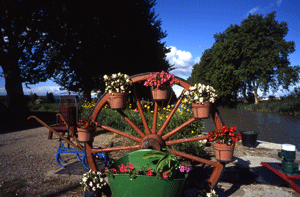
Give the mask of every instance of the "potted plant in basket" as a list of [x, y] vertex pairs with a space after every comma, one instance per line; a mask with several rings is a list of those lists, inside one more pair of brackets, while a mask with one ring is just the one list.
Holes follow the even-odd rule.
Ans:
[[87, 142], [91, 140], [95, 132], [96, 127], [94, 122], [91, 120], [89, 114], [88, 116], [80, 118], [80, 120], [78, 122], [78, 129], [77, 127], [78, 135], [78, 141], [81, 142]]
[[154, 100], [164, 100], [168, 99], [169, 94], [170, 90], [170, 87], [176, 84], [176, 79], [174, 75], [163, 71], [162, 72], [152, 73], [151, 71], [149, 78], [145, 81], [144, 85], [146, 86], [150, 86], [151, 88], [153, 99]]
[[236, 126], [232, 127], [223, 126], [220, 130], [214, 131], [209, 131], [208, 135], [209, 139], [209, 141], [213, 141], [214, 143], [215, 153], [216, 155], [216, 159], [223, 162], [227, 162], [232, 161], [235, 142], [241, 140], [241, 136], [239, 133], [235, 133], [236, 129]]
[[112, 76], [110, 76], [104, 75], [104, 79], [106, 87], [104, 91], [109, 93], [109, 101], [111, 108], [117, 110], [121, 109], [125, 109], [127, 106], [127, 97], [129, 92], [130, 94], [130, 90], [132, 83], [132, 82], [130, 78], [127, 74], [117, 73], [119, 74], [112, 74]]
[[184, 92], [183, 95], [183, 102], [184, 102], [191, 105], [192, 107], [193, 113], [195, 118], [200, 118], [204, 119], [209, 117], [210, 107], [210, 103], [214, 103], [217, 96], [215, 93], [215, 89], [212, 87], [208, 85], [207, 86], [199, 83], [189, 88], [189, 90]]
[[154, 196], [158, 197], [163, 196], [170, 196], [179, 197], [183, 188], [188, 173], [190, 169], [186, 166], [181, 166], [179, 162], [171, 155], [167, 147], [164, 151], [159, 151], [148, 149], [139, 150], [128, 154], [116, 161], [108, 168], [106, 168], [106, 173], [108, 176], [108, 180], [112, 193], [113, 197], [124, 197], [128, 196], [133, 197], [141, 197], [139, 196], [147, 197]]
[[82, 181], [79, 183], [83, 186], [84, 192], [84, 196], [87, 197], [91, 197], [102, 196], [101, 192], [101, 188], [105, 186], [106, 184], [105, 180], [104, 179], [105, 175], [100, 172], [95, 172], [91, 170], [88, 170], [90, 171], [84, 174], [83, 173]]

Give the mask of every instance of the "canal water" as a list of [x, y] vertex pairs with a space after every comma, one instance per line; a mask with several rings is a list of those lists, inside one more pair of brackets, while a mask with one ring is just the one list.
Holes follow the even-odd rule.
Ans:
[[[296, 118], [286, 115], [281, 115], [272, 113], [260, 112], [255, 112], [247, 110], [239, 109], [218, 108], [220, 112], [222, 118], [226, 126], [237, 126], [237, 131], [259, 131], [258, 140], [282, 144], [286, 143], [295, 145], [299, 151], [300, 149], [300, 119]], [[205, 127], [204, 131], [216, 130], [212, 118], [209, 118], [204, 120]]]

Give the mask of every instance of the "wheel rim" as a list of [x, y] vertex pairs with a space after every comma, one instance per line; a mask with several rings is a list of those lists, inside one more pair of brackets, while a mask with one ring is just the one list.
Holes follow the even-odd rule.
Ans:
[[[181, 130], [196, 120], [195, 118], [191, 118], [184, 123], [174, 129], [166, 134], [163, 135], [163, 133], [176, 111], [182, 101], [182, 97], [179, 98], [174, 107], [159, 130], [156, 130], [158, 107], [157, 101], [154, 101], [154, 109], [152, 130], [150, 130], [139, 98], [135, 87], [134, 90], [134, 95], [136, 102], [137, 108], [142, 120], [145, 132], [141, 131], [128, 117], [123, 111], [117, 110], [120, 114], [131, 126], [139, 135], [141, 137], [137, 137], [113, 128], [107, 125], [104, 125], [96, 121], [98, 115], [102, 109], [108, 103], [108, 94], [104, 93], [98, 101], [91, 113], [92, 120], [100, 127], [106, 130], [120, 135], [140, 143], [136, 145], [99, 149], [94, 149], [92, 142], [86, 143], [86, 154], [89, 166], [94, 171], [98, 171], [93, 153], [125, 150], [132, 149], [144, 149], [149, 148], [159, 150], [166, 146], [188, 142], [196, 141], [206, 139], [208, 139], [208, 136], [196, 136], [194, 137], [168, 141], [168, 138]], [[170, 152], [179, 156], [212, 166], [215, 168], [208, 182], [207, 187], [212, 188], [215, 186], [223, 171], [224, 164], [208, 160], [176, 150], [170, 149]], [[211, 115], [215, 123], [217, 129], [220, 129], [224, 124], [217, 109], [213, 106], [211, 111]], [[141, 73], [143, 74], [135, 75], [130, 77], [134, 84], [136, 83], [145, 81], [150, 75], [150, 73]], [[176, 84], [184, 88], [185, 92], [188, 88], [194, 85], [181, 78], [175, 76], [177, 81]]]

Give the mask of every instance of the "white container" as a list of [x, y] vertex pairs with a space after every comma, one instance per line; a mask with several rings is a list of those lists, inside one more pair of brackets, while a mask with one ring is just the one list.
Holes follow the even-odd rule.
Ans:
[[289, 151], [296, 151], [296, 146], [291, 144], [282, 144], [281, 147], [282, 150]]

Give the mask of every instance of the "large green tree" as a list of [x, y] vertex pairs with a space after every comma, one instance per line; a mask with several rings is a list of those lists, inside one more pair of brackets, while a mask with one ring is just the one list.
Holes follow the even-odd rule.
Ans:
[[[246, 91], [250, 92], [254, 90], [255, 103], [258, 103], [258, 88], [265, 94], [269, 91], [276, 92], [281, 84], [284, 89], [299, 81], [300, 66], [290, 66], [288, 55], [295, 51], [295, 43], [284, 39], [288, 32], [287, 22], [279, 22], [275, 20], [275, 16], [276, 12], [272, 12], [265, 17], [261, 15], [249, 15], [247, 19], [243, 20], [240, 26], [236, 25], [232, 25], [223, 32], [214, 35], [215, 41], [211, 49], [204, 53], [199, 64], [194, 65], [190, 79], [194, 81], [204, 81], [209, 83], [217, 89], [219, 94], [224, 96], [241, 91], [246, 98]], [[205, 72], [200, 75], [199, 72]]]
[[51, 54], [49, 54], [49, 63], [54, 66], [61, 65], [55, 72], [55, 81], [65, 89], [77, 92], [83, 92], [85, 98], [89, 99], [92, 91], [104, 90], [102, 80], [103, 75], [119, 72], [125, 73], [130, 75], [144, 72], [165, 70], [168, 71], [171, 67], [166, 59], [166, 53], [170, 51], [161, 40], [166, 37], [166, 33], [161, 30], [161, 22], [154, 13], [155, 0], [132, 0], [130, 1], [103, 1], [99, 2], [95, 5], [87, 3], [83, 4], [75, 2], [67, 5], [61, 4], [65, 9], [61, 16], [64, 20], [64, 27], [60, 39], [55, 46], [53, 46]]
[[53, 5], [49, 2], [49, 4], [42, 1], [32, 0], [4, 0], [0, 2], [0, 65], [3, 71], [4, 72], [0, 74], [5, 77], [5, 87], [9, 100], [9, 107], [12, 112], [19, 113], [26, 111], [26, 104], [24, 101], [24, 95], [22, 87], [22, 83], [29, 84], [34, 84], [41, 81], [45, 81], [50, 77], [52, 72], [45, 67], [45, 52], [48, 48], [47, 43], [51, 42], [51, 36], [47, 33], [49, 29], [53, 29], [48, 22], [50, 19], [45, 11], [45, 7]]

